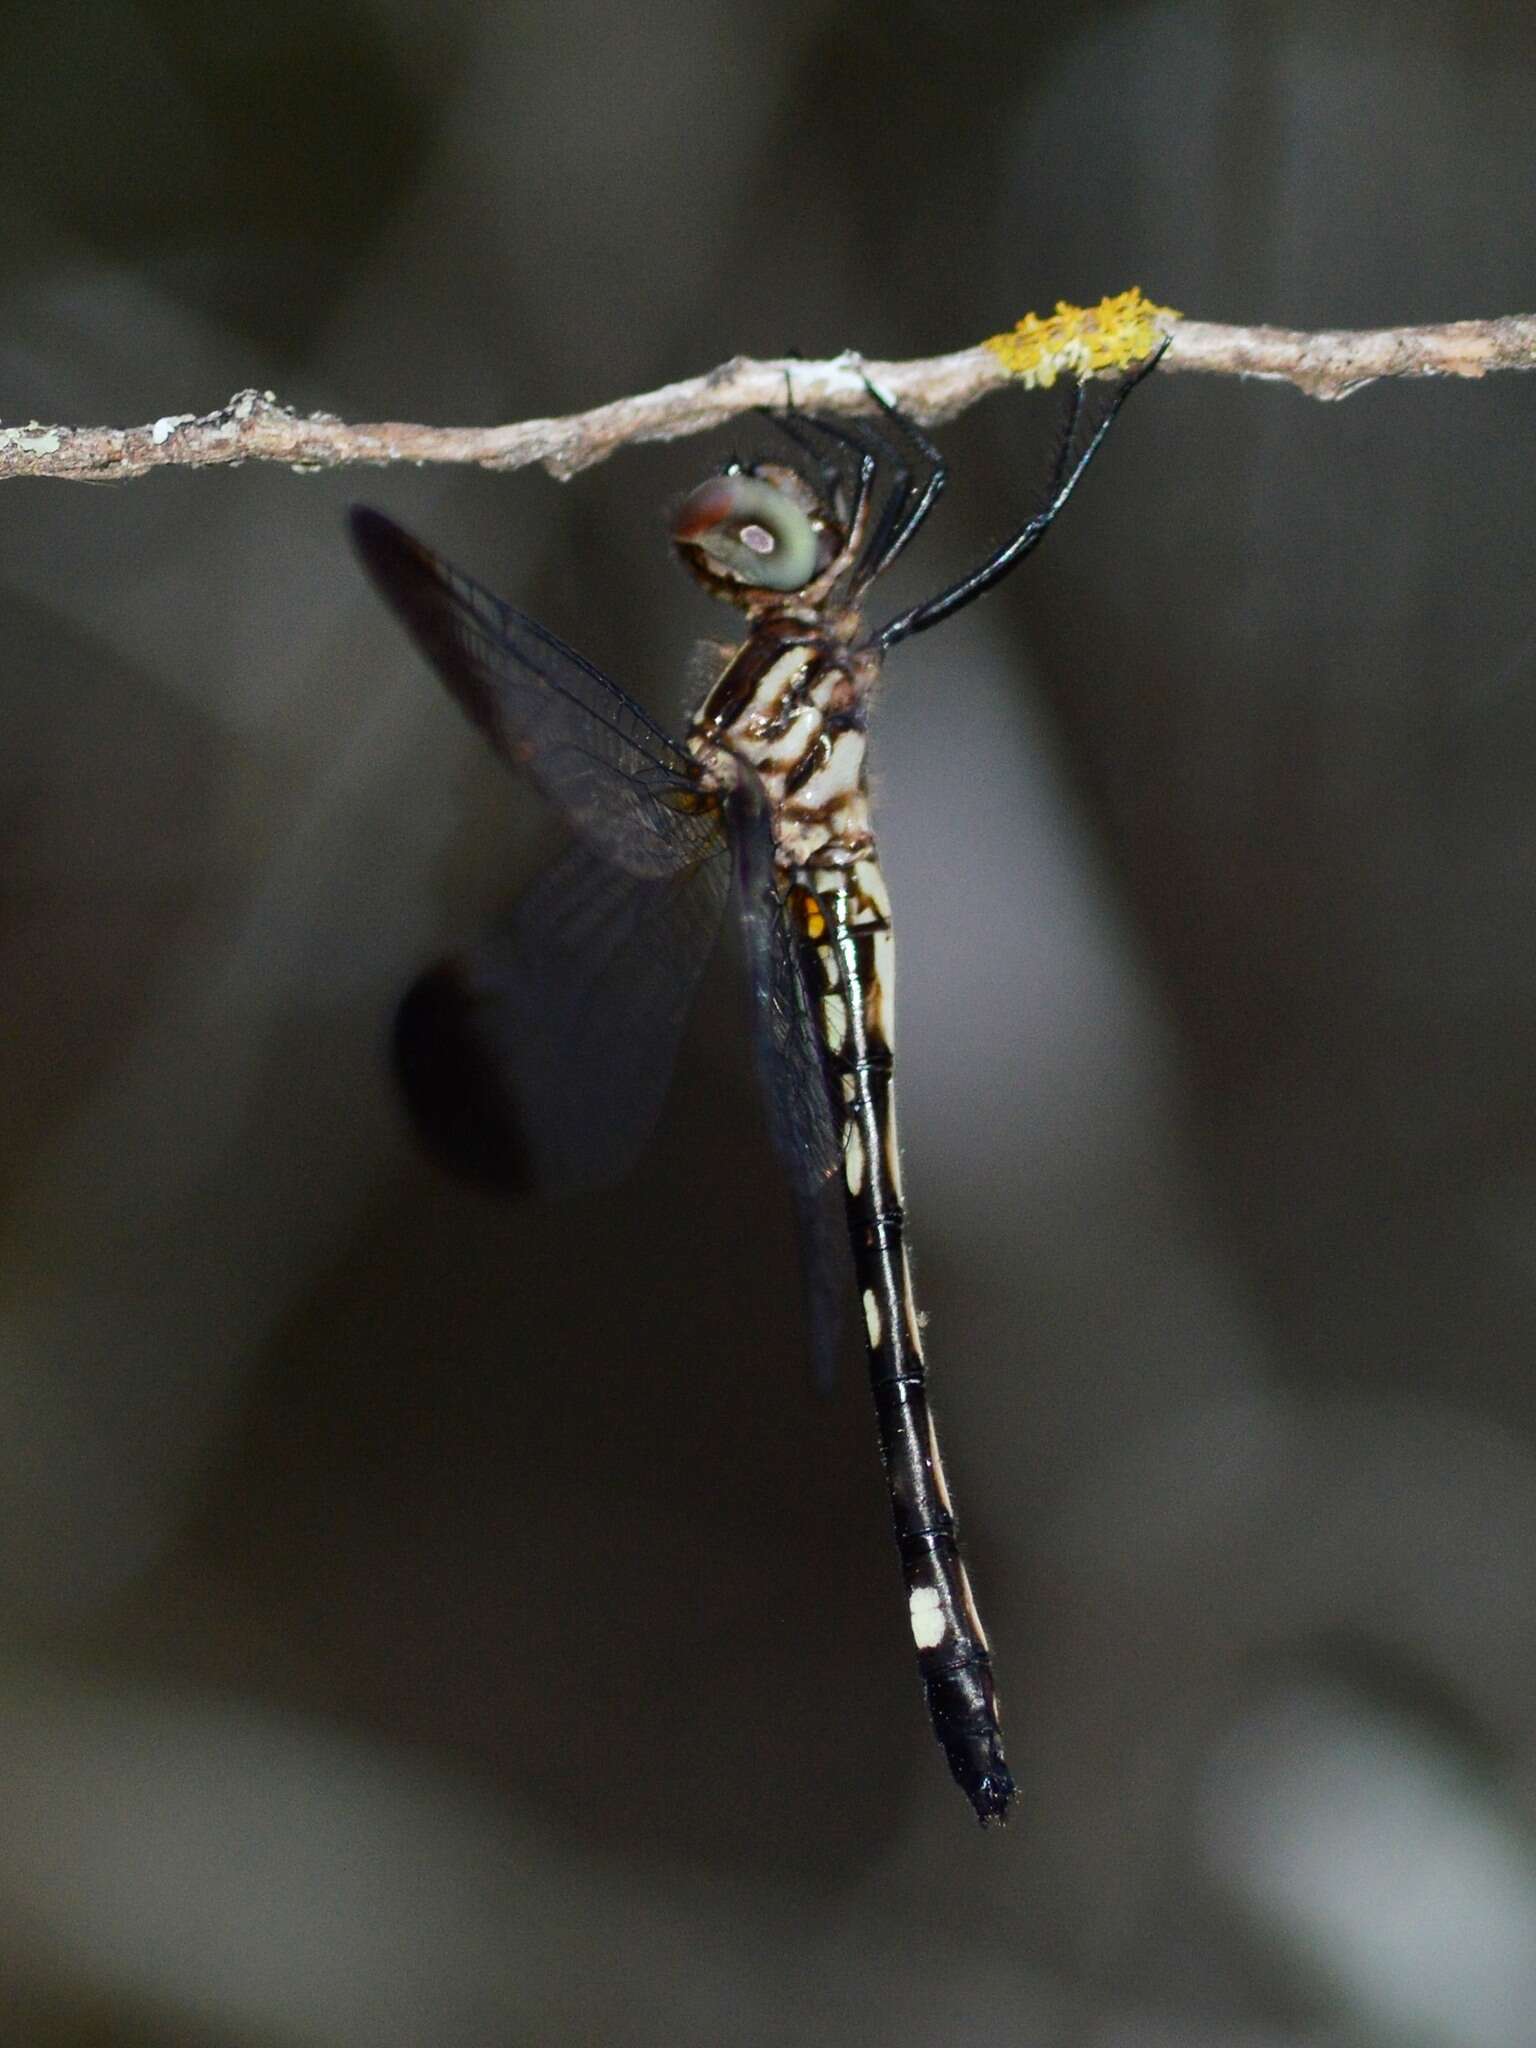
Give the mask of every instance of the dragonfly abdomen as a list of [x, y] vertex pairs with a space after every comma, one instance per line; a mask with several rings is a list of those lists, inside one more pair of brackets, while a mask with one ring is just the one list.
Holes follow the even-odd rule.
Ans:
[[842, 1119], [845, 1190], [856, 1273], [863, 1306], [869, 1370], [912, 1632], [931, 1719], [954, 1775], [983, 1823], [1004, 1819], [1013, 1788], [1004, 1755], [988, 1648], [958, 1546], [953, 1512], [928, 1403], [926, 1373], [908, 1258], [894, 1109], [894, 966], [888, 904], [878, 865], [871, 853], [845, 868], [814, 869], [802, 878], [801, 924], [813, 971], [836, 1111]]

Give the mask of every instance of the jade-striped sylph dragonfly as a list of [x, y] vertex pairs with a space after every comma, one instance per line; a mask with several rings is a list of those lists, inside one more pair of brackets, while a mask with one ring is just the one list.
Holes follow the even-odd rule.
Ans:
[[432, 1150], [461, 1172], [512, 1190], [568, 1191], [614, 1182], [632, 1165], [659, 1115], [688, 1008], [733, 885], [751, 971], [755, 1046], [772, 1138], [797, 1207], [814, 1373], [828, 1381], [843, 1315], [857, 1297], [912, 1631], [931, 1720], [954, 1775], [983, 1824], [1005, 1819], [1011, 1796], [988, 1645], [965, 1570], [933, 1425], [911, 1276], [893, 1092], [894, 966], [891, 914], [871, 818], [865, 759], [868, 708], [887, 652], [968, 604], [1026, 557], [1049, 529], [1152, 359], [1116, 383], [1071, 386], [1065, 429], [1041, 509], [969, 575], [874, 629], [863, 618], [869, 590], [924, 524], [946, 480], [942, 458], [917, 426], [869, 388], [870, 417], [839, 419], [787, 410], [764, 415], [785, 446], [782, 459], [730, 464], [685, 498], [672, 523], [675, 548], [704, 586], [745, 613], [746, 638], [723, 662], [679, 742], [585, 658], [371, 509], [353, 512], [353, 536], [368, 572], [462, 708], [503, 760], [557, 809], [572, 842], [478, 949], [435, 966], [406, 995], [396, 1021], [396, 1064], [413, 1117]]

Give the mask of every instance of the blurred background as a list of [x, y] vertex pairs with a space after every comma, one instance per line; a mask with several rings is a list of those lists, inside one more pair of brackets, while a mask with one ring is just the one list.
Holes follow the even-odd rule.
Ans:
[[[661, 514], [738, 439], [629, 452], [582, 477], [238, 470], [0, 492], [0, 2039], [41, 2047], [388, 2048], [400, 2043], [1423, 2044], [1515, 2048], [1536, 2038], [1536, 631], [1536, 382], [1382, 386], [1326, 408], [1283, 388], [1166, 376], [1139, 393], [1050, 544], [1003, 592], [893, 660], [873, 739], [879, 809], [899, 923], [906, 1170], [940, 1422], [1022, 1787], [1014, 1827], [982, 1836], [932, 1744], [915, 1679], [866, 1392], [855, 1369], [830, 1407], [807, 1390], [789, 1215], [754, 1098], [738, 964], [727, 944], [707, 979], [663, 1132], [631, 1186], [554, 1208], [505, 1208], [449, 1183], [413, 1153], [383, 1059], [393, 1002], [422, 964], [473, 933], [558, 843], [548, 818], [495, 767], [362, 582], [341, 532], [351, 497], [380, 504], [577, 644], [672, 722], [713, 609], [667, 561]], [[351, 417], [489, 423], [580, 408], [751, 353], [925, 355], [1132, 284], [1198, 318], [1309, 327], [1437, 320], [1536, 308], [1536, 18], [1523, 6], [821, 4], [275, 0], [257, 15], [183, 0], [10, 0], [0, 61], [0, 417], [123, 424], [215, 406], [245, 384]], [[892, 611], [963, 570], [1039, 501], [1058, 401], [1007, 393], [945, 430], [952, 490], [887, 593]]]

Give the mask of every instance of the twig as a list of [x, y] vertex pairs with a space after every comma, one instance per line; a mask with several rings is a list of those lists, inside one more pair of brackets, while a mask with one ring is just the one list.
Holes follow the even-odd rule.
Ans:
[[[137, 476], [159, 467], [199, 467], [269, 460], [307, 471], [354, 465], [457, 463], [509, 471], [536, 463], [563, 480], [630, 443], [674, 439], [711, 429], [754, 407], [782, 405], [790, 393], [798, 406], [826, 412], [868, 411], [865, 376], [923, 423], [941, 422], [1018, 377], [1002, 359], [1003, 336], [997, 347], [985, 343], [944, 356], [901, 362], [865, 361], [851, 353], [826, 361], [732, 359], [705, 375], [574, 415], [490, 428], [442, 428], [406, 423], [350, 424], [328, 414], [300, 415], [262, 391], [246, 390], [212, 413], [170, 415], [140, 427], [0, 426], [0, 478], [22, 476], [101, 481]], [[1380, 377], [1480, 377], [1494, 369], [1536, 369], [1536, 314], [1388, 330], [1305, 332], [1198, 322], [1151, 309], [1172, 342], [1158, 373], [1204, 372], [1288, 382], [1315, 399], [1341, 399]]]

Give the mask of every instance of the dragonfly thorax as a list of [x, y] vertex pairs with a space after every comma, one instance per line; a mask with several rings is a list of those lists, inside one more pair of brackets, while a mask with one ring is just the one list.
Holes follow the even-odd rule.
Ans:
[[691, 724], [689, 746], [715, 780], [729, 780], [733, 762], [745, 763], [761, 781], [771, 817], [780, 866], [793, 870], [821, 862], [841, 866], [860, 858], [872, 843], [865, 764], [867, 696], [875, 674], [876, 658], [856, 648], [857, 620], [838, 621], [847, 632], [812, 626], [787, 611], [762, 620], [727, 665]]

